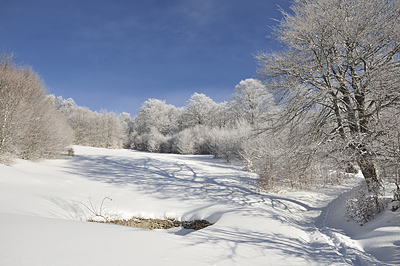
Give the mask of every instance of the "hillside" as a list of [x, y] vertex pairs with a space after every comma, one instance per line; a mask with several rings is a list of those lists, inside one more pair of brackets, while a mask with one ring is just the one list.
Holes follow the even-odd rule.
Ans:
[[[395, 265], [400, 263], [400, 212], [388, 211], [362, 227], [352, 222], [346, 222], [344, 216], [344, 202], [351, 191], [363, 178], [348, 179], [343, 186], [320, 189], [319, 191], [263, 193], [256, 189], [257, 175], [242, 171], [241, 165], [224, 163], [209, 156], [189, 156], [166, 154], [155, 154], [126, 150], [112, 150], [74, 146], [76, 156], [38, 162], [19, 161], [11, 167], [0, 164], [0, 265], [41, 265], [206, 265]], [[129, 218], [133, 216], [147, 218], [173, 218], [184, 220], [204, 219], [215, 224], [200, 230], [194, 230], [181, 228], [150, 230], [138, 228], [85, 222], [94, 216], [89, 210], [91, 202], [96, 211], [107, 217]], [[106, 199], [102, 209], [100, 205], [105, 196], [113, 200]]]

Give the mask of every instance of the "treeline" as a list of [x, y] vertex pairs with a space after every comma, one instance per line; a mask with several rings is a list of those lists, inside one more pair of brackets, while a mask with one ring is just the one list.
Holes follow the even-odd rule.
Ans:
[[65, 117], [68, 123], [74, 132], [74, 144], [79, 145], [104, 148], [122, 148], [126, 145], [131, 119], [127, 113], [123, 113], [118, 116], [110, 111], [110, 113], [106, 111], [94, 112], [85, 107], [78, 107], [72, 98], [64, 99], [61, 96], [56, 98], [56, 97], [52, 95], [52, 99], [56, 107]]
[[142, 104], [137, 115], [133, 120], [133, 129], [130, 136], [130, 144], [132, 149], [154, 152], [189, 154], [212, 154], [216, 157], [223, 157], [229, 161], [232, 157], [238, 157], [241, 152], [242, 143], [252, 135], [256, 134], [271, 118], [276, 108], [273, 97], [259, 80], [249, 79], [240, 82], [236, 87], [230, 102], [217, 103], [204, 94], [194, 93], [187, 102], [185, 106], [179, 108], [157, 99], [150, 99]]
[[[222, 158], [229, 162], [233, 159], [243, 160], [246, 170], [256, 173], [260, 176], [260, 185], [264, 188], [271, 188], [275, 186], [283, 186], [299, 189], [322, 184], [341, 181], [341, 176], [328, 171], [333, 169], [346, 170], [347, 166], [346, 162], [341, 162], [323, 152], [315, 152], [316, 143], [301, 141], [302, 133], [307, 131], [310, 124], [306, 122], [297, 125], [296, 130], [289, 128], [277, 130], [275, 126], [279, 121], [282, 109], [275, 103], [274, 97], [260, 80], [252, 79], [246, 79], [237, 84], [229, 102], [216, 103], [204, 94], [194, 93], [183, 107], [178, 107], [168, 104], [164, 100], [150, 99], [141, 104], [136, 116], [132, 119], [126, 112], [119, 115], [105, 111], [94, 112], [84, 107], [78, 107], [72, 99], [52, 98], [57, 109], [63, 113], [75, 134], [74, 144], [107, 148], [125, 148], [158, 153], [169, 153], [203, 155], [209, 154], [217, 158]], [[318, 156], [325, 159], [318, 160]]]
[[231, 102], [216, 103], [204, 94], [194, 93], [184, 107], [176, 107], [158, 99], [150, 99], [144, 102], [138, 110], [137, 116], [131, 119], [129, 114], [125, 113], [118, 115], [104, 111], [94, 112], [84, 107], [78, 107], [72, 98], [64, 99], [60, 97], [51, 96], [55, 106], [65, 117], [75, 133], [74, 144], [108, 148], [129, 148], [144, 151], [155, 152], [189, 154], [212, 154], [218, 157], [230, 158], [232, 148], [222, 147], [224, 142], [238, 142], [242, 138], [254, 131], [254, 132], [267, 122], [275, 107], [272, 96], [259, 80], [247, 79], [239, 83], [236, 87]]
[[[315, 153], [315, 146], [319, 144], [302, 141], [302, 133], [307, 131], [311, 125], [305, 121], [297, 125], [296, 130], [292, 130], [291, 127], [277, 128], [278, 120], [283, 119], [281, 105], [276, 105], [274, 96], [260, 80], [252, 79], [246, 79], [237, 84], [229, 102], [217, 103], [205, 95], [196, 93], [191, 96], [184, 107], [179, 108], [156, 99], [150, 99], [142, 104], [138, 111], [137, 116], [132, 120], [129, 138], [129, 144], [131, 148], [144, 151], [186, 154], [210, 154], [217, 158], [222, 158], [229, 162], [234, 158], [242, 161], [248, 171], [259, 174], [259, 185], [266, 189], [278, 186], [300, 189], [330, 183], [340, 182], [343, 176], [339, 173], [346, 169], [347, 165], [332, 158], [322, 151]], [[324, 160], [317, 160], [319, 155]]]
[[46, 94], [45, 87], [38, 75], [29, 67], [25, 67], [17, 66], [12, 60], [12, 55], [4, 55], [0, 60], [0, 163], [10, 163], [13, 158], [32, 159], [56, 157], [65, 151], [66, 147], [72, 143], [73, 137], [73, 131], [68, 124], [65, 118], [61, 113], [57, 111], [51, 98]]

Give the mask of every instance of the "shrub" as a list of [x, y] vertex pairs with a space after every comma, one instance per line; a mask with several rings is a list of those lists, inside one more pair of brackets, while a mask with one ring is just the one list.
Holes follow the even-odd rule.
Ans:
[[240, 126], [235, 128], [219, 129], [215, 128], [211, 131], [209, 135], [208, 142], [210, 149], [211, 153], [217, 158], [224, 158], [228, 163], [234, 158], [240, 158], [240, 154], [242, 154], [243, 145], [248, 138], [252, 135], [250, 127], [242, 127]]
[[69, 148], [67, 152], [67, 156], [74, 156], [74, 149], [73, 148]]
[[147, 149], [149, 152], [158, 153], [162, 151], [162, 145], [166, 140], [167, 138], [156, 129], [152, 127], [148, 137], [147, 145]]
[[193, 131], [192, 129], [186, 129], [178, 133], [174, 141], [174, 150], [180, 154], [188, 155], [189, 154], [194, 154], [196, 153], [194, 136]]
[[380, 191], [369, 191], [365, 184], [358, 189], [354, 193], [352, 197], [346, 201], [346, 216], [350, 219], [356, 222], [361, 225], [362, 225], [373, 219], [379, 213], [385, 209], [386, 205], [384, 200]]

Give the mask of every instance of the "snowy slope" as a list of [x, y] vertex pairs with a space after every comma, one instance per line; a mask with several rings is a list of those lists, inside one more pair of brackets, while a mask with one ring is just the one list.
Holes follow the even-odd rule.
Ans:
[[[207, 156], [188, 156], [165, 154], [152, 154], [127, 150], [111, 150], [76, 146], [74, 157], [36, 163], [21, 161], [11, 167], [0, 165], [0, 265], [198, 265], [375, 265], [398, 264], [400, 255], [399, 246], [400, 238], [398, 213], [389, 213], [376, 222], [361, 227], [344, 221], [342, 203], [349, 188], [344, 187], [328, 188], [315, 192], [304, 192], [272, 194], [259, 194], [255, 186], [256, 176], [241, 170], [240, 166], [225, 163]], [[181, 220], [207, 219], [215, 225], [196, 231], [179, 228], [164, 230], [150, 230], [104, 224], [89, 223], [85, 220], [93, 216], [83, 204], [89, 205], [89, 199], [98, 206], [104, 197], [111, 197], [112, 201], [105, 200], [103, 212], [110, 216], [128, 218], [134, 215], [149, 218], [173, 217]]]

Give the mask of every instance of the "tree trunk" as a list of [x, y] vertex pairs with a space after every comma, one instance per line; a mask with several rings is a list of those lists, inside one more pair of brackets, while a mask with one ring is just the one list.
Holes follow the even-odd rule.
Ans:
[[372, 191], [376, 191], [381, 187], [381, 183], [377, 173], [376, 168], [374, 161], [374, 156], [371, 155], [366, 153], [364, 153], [359, 155], [358, 164], [367, 184], [369, 190]]

